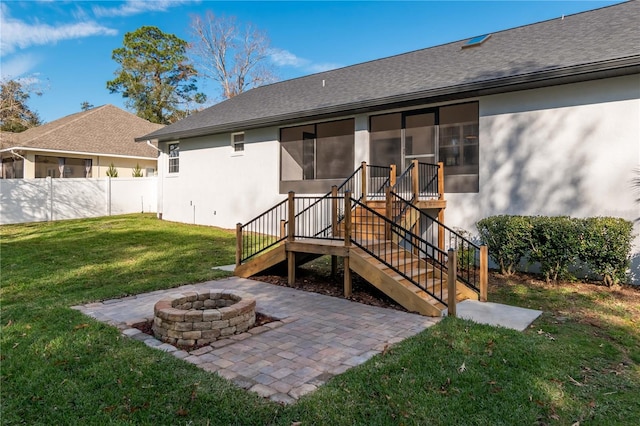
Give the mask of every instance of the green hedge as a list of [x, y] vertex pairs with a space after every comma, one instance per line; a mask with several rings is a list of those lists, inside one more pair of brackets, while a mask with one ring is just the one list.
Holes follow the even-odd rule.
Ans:
[[500, 267], [502, 273], [508, 275], [514, 273], [518, 264], [523, 258], [540, 264], [540, 270], [548, 281], [560, 278], [571, 278], [569, 271], [572, 266], [577, 267], [581, 262], [588, 267], [590, 271], [600, 276], [607, 286], [625, 280], [630, 257], [633, 226], [631, 222], [620, 218], [600, 217], [581, 219], [566, 217], [520, 216], [499, 215], [486, 218], [476, 223], [481, 239], [488, 247], [490, 256]]

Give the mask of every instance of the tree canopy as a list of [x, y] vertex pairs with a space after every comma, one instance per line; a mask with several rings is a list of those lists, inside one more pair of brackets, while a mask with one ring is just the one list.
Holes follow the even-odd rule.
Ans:
[[128, 107], [136, 111], [137, 115], [154, 123], [167, 124], [177, 121], [187, 115], [193, 103], [203, 103], [206, 99], [205, 95], [197, 92], [196, 80], [197, 72], [186, 56], [187, 42], [172, 34], [168, 34], [153, 26], [145, 26], [124, 35], [123, 47], [115, 49], [112, 53], [112, 57], [120, 66], [115, 74], [116, 78], [107, 82], [107, 89], [112, 93], [122, 93]]
[[42, 124], [39, 115], [28, 107], [27, 102], [30, 98], [32, 94], [40, 95], [42, 94], [30, 85], [12, 79], [1, 82], [0, 119], [0, 130], [17, 133]]
[[197, 15], [192, 18], [190, 27], [194, 38], [190, 50], [195, 57], [196, 62], [204, 77], [209, 78], [220, 84], [222, 91], [222, 97], [227, 99], [252, 88], [276, 81], [271, 67], [268, 61], [269, 43], [267, 35], [250, 24], [243, 26], [239, 25], [234, 17], [217, 16], [208, 10], [204, 18]]

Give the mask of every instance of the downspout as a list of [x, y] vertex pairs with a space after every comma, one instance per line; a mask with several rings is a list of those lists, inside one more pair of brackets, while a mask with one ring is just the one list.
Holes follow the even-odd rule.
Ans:
[[12, 149], [10, 149], [10, 153], [13, 155], [18, 157], [26, 161], [28, 160], [23, 156], [19, 154]]

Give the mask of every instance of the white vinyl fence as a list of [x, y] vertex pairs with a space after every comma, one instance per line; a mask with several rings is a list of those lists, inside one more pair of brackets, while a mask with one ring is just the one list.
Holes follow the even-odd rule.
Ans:
[[157, 177], [146, 178], [106, 178], [90, 179], [80, 178], [58, 179], [47, 178], [37, 179], [0, 179], [0, 225], [7, 224], [108, 216], [121, 214], [157, 211]]

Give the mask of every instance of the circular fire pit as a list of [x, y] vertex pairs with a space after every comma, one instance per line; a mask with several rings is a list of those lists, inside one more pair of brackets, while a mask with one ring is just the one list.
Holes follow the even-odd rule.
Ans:
[[212, 290], [205, 292], [187, 292], [162, 299], [154, 305], [154, 321], [152, 329], [156, 338], [164, 342], [181, 347], [190, 347], [206, 345], [219, 339], [244, 332], [250, 328], [255, 322], [255, 309], [256, 303], [254, 299], [244, 298], [232, 293], [222, 290]]

